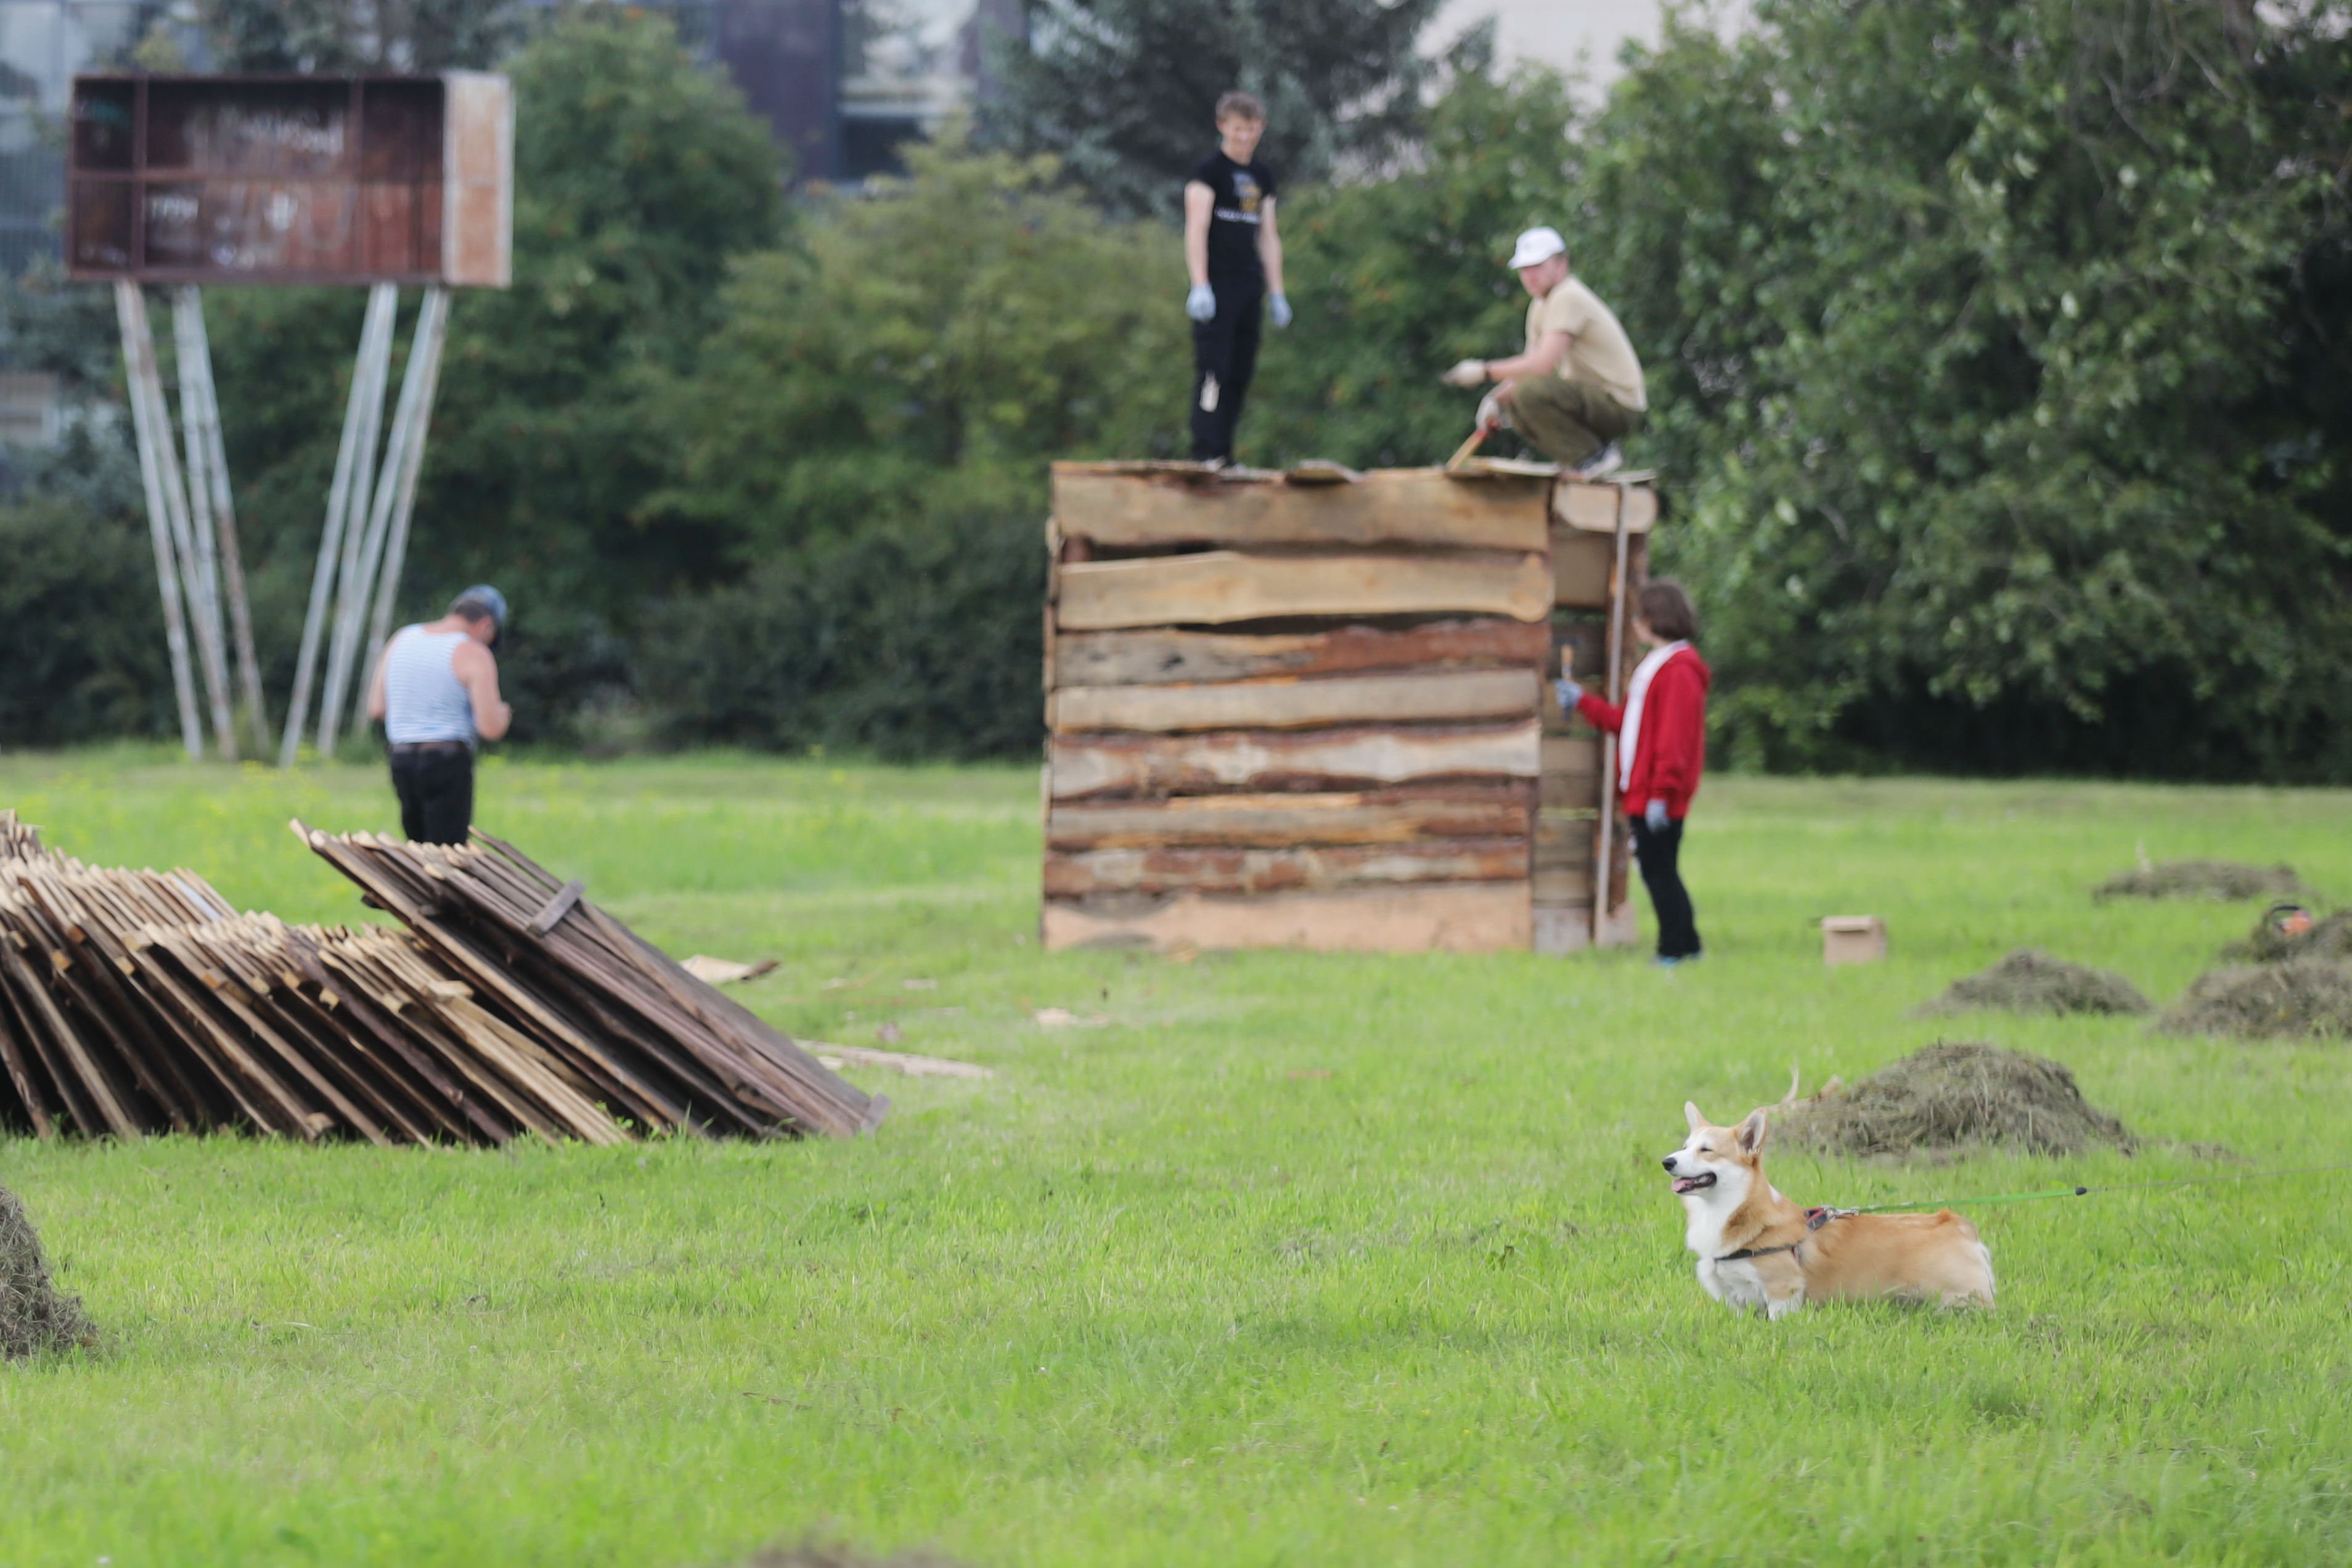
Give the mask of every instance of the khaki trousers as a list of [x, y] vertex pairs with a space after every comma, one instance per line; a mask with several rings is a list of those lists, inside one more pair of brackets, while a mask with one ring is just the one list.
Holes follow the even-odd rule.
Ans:
[[1566, 467], [1574, 467], [1589, 459], [1609, 443], [1636, 432], [1643, 424], [1643, 413], [1624, 407], [1601, 386], [1549, 374], [1516, 380], [1505, 400], [1514, 429], [1543, 456]]

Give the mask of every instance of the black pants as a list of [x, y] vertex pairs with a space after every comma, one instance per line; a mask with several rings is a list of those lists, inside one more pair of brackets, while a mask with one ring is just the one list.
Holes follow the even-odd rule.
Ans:
[[474, 793], [474, 758], [469, 749], [459, 747], [412, 751], [394, 748], [390, 758], [391, 777], [401, 806], [403, 832], [410, 841], [460, 846], [467, 842]]
[[1704, 950], [1696, 925], [1694, 907], [1678, 873], [1678, 855], [1685, 822], [1672, 819], [1663, 831], [1651, 829], [1644, 819], [1637, 816], [1631, 818], [1633, 849], [1658, 921], [1658, 957], [1678, 959], [1697, 955]]
[[1233, 459], [1234, 434], [1254, 372], [1261, 335], [1263, 287], [1223, 283], [1212, 279], [1218, 308], [1211, 321], [1192, 324], [1195, 365], [1191, 419], [1193, 460]]

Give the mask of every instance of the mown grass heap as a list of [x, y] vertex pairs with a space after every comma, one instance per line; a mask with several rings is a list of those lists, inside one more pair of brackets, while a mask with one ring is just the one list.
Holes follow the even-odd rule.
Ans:
[[1988, 970], [1955, 982], [1943, 994], [1920, 1006], [1919, 1013], [1930, 1015], [1988, 1008], [2032, 1013], [2105, 1015], [2134, 1015], [2150, 1013], [2154, 1005], [2122, 975], [2063, 961], [2036, 947], [2015, 950]]
[[96, 1333], [78, 1298], [56, 1289], [44, 1249], [20, 1200], [5, 1188], [0, 1188], [0, 1357], [16, 1359], [92, 1342]]
[[2086, 1104], [2069, 1069], [2054, 1061], [1979, 1043], [1938, 1043], [1915, 1052], [1856, 1084], [1790, 1106], [1776, 1116], [1778, 1131], [1793, 1142], [1826, 1152], [1868, 1156], [1947, 1152], [1976, 1145], [2004, 1145], [2039, 1154], [2074, 1154], [2099, 1145], [2130, 1151], [2134, 1140], [2120, 1121]]
[[2112, 876], [2094, 889], [2094, 899], [2102, 902], [2116, 898], [2167, 899], [2202, 898], [2223, 901], [2240, 901], [2265, 896], [2293, 896], [2306, 891], [2293, 868], [2284, 864], [2265, 868], [2225, 861], [2191, 859], [2166, 862]]
[[[0, 813], [0, 1123], [51, 1138], [242, 1129], [306, 1140], [351, 1135], [377, 1143], [502, 1143], [522, 1133], [614, 1144], [661, 1131], [756, 1136], [811, 1131], [846, 1135], [874, 1123], [885, 1109], [656, 952], [515, 851], [443, 851], [420, 895], [386, 872], [362, 879], [379, 906], [424, 923], [416, 931], [290, 926], [269, 914], [238, 913], [196, 873], [96, 868], [43, 848], [34, 830]], [[442, 901], [491, 884], [532, 905], [503, 932], [451, 937]], [[331, 859], [398, 860], [403, 849], [298, 831]]]
[[2156, 1025], [2160, 1032], [2178, 1035], [2209, 1035], [2279, 1038], [2352, 1037], [2352, 962], [2323, 952], [2269, 963], [2221, 965], [2200, 976]]

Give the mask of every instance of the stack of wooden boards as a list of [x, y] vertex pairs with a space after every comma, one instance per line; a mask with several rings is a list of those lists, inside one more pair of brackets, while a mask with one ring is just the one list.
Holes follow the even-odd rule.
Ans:
[[[1596, 744], [1556, 716], [1548, 679], [1563, 642], [1593, 642], [1619, 584], [1616, 486], [1578, 486], [1581, 505], [1556, 504], [1552, 477], [1509, 464], [1368, 473], [1210, 474], [1190, 465], [1056, 464], [1046, 670], [1049, 739], [1044, 930], [1046, 942], [1476, 951], [1570, 945], [1564, 915], [1548, 942], [1537, 917], [1546, 892], [1555, 911], [1580, 900], [1588, 934], [1600, 770]], [[1610, 531], [1591, 532], [1591, 498], [1604, 501]], [[1655, 500], [1633, 509], [1645, 531]]]
[[314, 1141], [341, 1134], [379, 1142], [500, 1144], [521, 1133], [614, 1144], [660, 1131], [760, 1137], [813, 1131], [845, 1136], [878, 1122], [887, 1102], [863, 1095], [729, 999], [692, 977], [507, 845], [442, 848], [296, 831], [411, 929], [292, 927], [268, 914], [238, 914], [194, 872], [101, 869], [45, 849], [34, 831], [0, 811], [0, 1122], [50, 1137], [242, 1129]]

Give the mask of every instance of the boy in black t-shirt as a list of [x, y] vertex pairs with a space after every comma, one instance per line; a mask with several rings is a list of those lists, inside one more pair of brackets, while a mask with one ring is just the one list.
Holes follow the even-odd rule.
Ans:
[[1270, 171], [1252, 159], [1265, 125], [1265, 109], [1254, 96], [1234, 90], [1222, 95], [1215, 108], [1221, 147], [1193, 168], [1184, 187], [1186, 258], [1192, 283], [1185, 309], [1193, 324], [1195, 367], [1191, 426], [1193, 459], [1219, 466], [1233, 461], [1234, 431], [1255, 368], [1264, 302], [1277, 327], [1287, 327], [1293, 316], [1284, 291], [1281, 248], [1276, 220], [1276, 183]]

